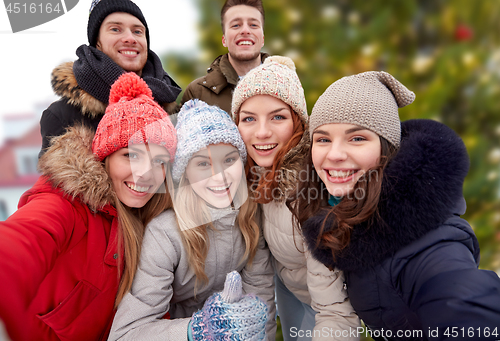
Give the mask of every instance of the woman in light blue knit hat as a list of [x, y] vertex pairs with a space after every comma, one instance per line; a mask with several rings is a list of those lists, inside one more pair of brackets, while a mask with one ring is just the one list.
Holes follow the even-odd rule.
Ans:
[[254, 217], [257, 205], [248, 199], [244, 168], [247, 152], [238, 129], [228, 114], [219, 108], [195, 99], [185, 103], [178, 114], [176, 127], [178, 142], [172, 173], [173, 208], [162, 213], [147, 226], [142, 247], [141, 258], [131, 290], [120, 303], [111, 331], [110, 340], [140, 340], [144, 339], [179, 340], [217, 340], [223, 338], [229, 340], [274, 340], [275, 336], [273, 271], [270, 260], [270, 253]]

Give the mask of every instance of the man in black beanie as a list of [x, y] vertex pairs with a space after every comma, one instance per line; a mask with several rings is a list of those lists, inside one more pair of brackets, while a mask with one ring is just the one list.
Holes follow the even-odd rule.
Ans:
[[90, 9], [87, 31], [89, 45], [82, 45], [75, 51], [79, 59], [74, 62], [66, 62], [55, 68], [52, 73], [52, 84], [54, 92], [62, 98], [51, 104], [43, 113], [40, 121], [42, 140], [42, 149], [39, 156], [41, 156], [49, 146], [51, 137], [62, 135], [68, 127], [78, 124], [84, 124], [91, 127], [95, 130], [107, 107], [111, 86], [118, 77], [125, 72], [134, 72], [144, 79], [153, 93], [154, 98], [167, 112], [172, 113], [176, 105], [175, 101], [182, 90], [169, 75], [165, 72], [157, 55], [149, 49], [150, 41], [147, 23], [139, 7], [130, 0], [93, 0]]

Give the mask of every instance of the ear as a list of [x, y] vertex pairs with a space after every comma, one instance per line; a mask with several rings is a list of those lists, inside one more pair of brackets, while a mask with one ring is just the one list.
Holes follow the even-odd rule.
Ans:
[[222, 45], [227, 48], [226, 39], [224, 34], [222, 37]]

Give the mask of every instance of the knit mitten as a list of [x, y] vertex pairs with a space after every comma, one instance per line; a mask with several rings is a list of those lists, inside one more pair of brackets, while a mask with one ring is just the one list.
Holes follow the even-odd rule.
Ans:
[[242, 282], [241, 277], [238, 272], [234, 271], [227, 275], [223, 291], [214, 294], [207, 299], [202, 309], [193, 314], [191, 321], [191, 328], [193, 340], [207, 340], [256, 341], [265, 339], [265, 327], [267, 319], [267, 305], [263, 300], [254, 295], [249, 294], [242, 296]]

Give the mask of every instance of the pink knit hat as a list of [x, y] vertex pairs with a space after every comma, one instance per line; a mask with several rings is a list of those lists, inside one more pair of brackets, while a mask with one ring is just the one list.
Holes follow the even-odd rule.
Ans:
[[142, 144], [147, 143], [160, 145], [165, 147], [169, 153], [172, 161], [174, 159], [177, 141], [175, 130], [166, 112], [153, 100], [152, 93], [146, 82], [131, 71], [120, 76], [111, 87], [109, 103], [105, 113], [98, 126], [93, 140], [92, 151], [101, 161], [114, 152], [131, 144]]

